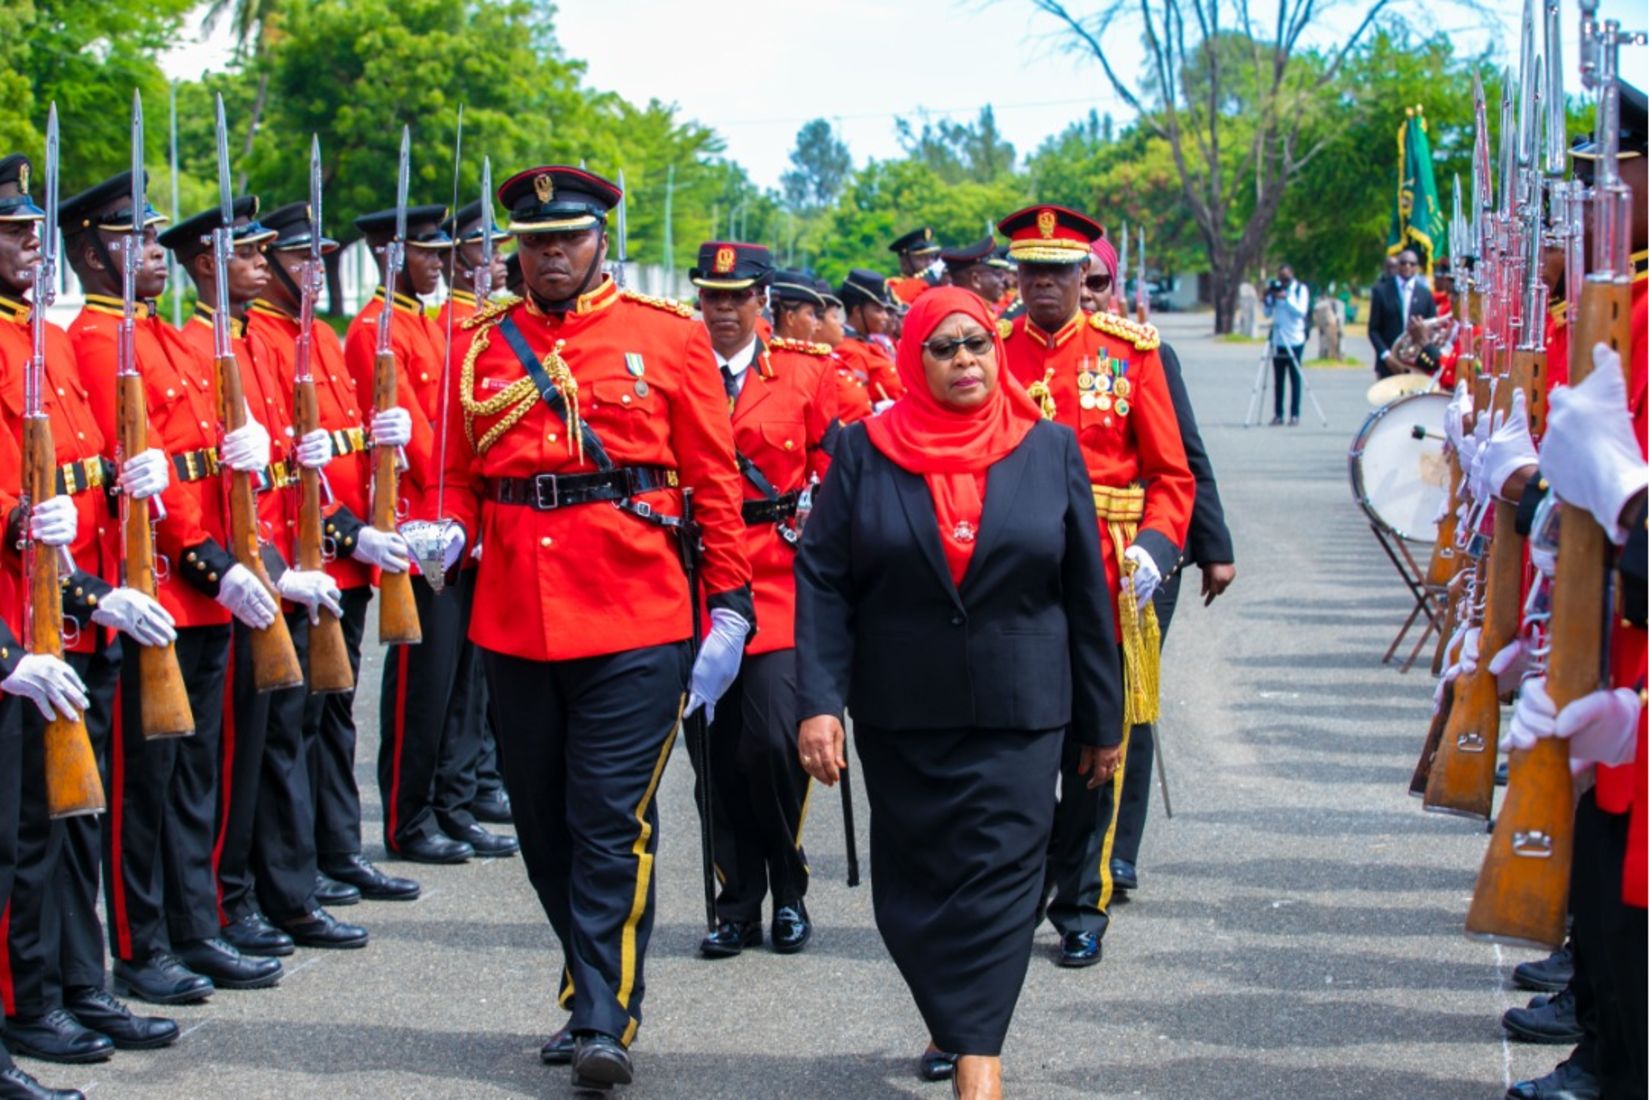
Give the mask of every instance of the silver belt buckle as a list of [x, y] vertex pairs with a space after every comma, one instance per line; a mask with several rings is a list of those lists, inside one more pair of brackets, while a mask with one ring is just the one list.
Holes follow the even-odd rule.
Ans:
[[[533, 505], [536, 510], [545, 511], [553, 510], [559, 507], [559, 485], [556, 475], [550, 474], [540, 474], [533, 477]], [[547, 497], [545, 490], [547, 485], [549, 490]]]

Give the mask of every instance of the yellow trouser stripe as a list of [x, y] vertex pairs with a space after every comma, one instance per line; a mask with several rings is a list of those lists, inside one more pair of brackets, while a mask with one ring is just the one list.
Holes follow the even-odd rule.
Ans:
[[[645, 791], [633, 814], [640, 830], [631, 850], [637, 861], [637, 874], [631, 909], [623, 926], [621, 938], [621, 976], [616, 998], [620, 1006], [627, 1010], [634, 985], [637, 967], [636, 952], [636, 929], [646, 908], [653, 857], [647, 850], [653, 829], [646, 819], [646, 812], [653, 799], [676, 739], [687, 697], [683, 696], [679, 701], [676, 720], [661, 745], [651, 777]], [[628, 1031], [633, 1034], [636, 1021], [632, 1019]]]
[[558, 995], [558, 1004], [563, 1008], [569, 1007], [575, 992], [573, 980], [570, 969], [564, 966], [562, 989]]
[[1114, 892], [1114, 885], [1110, 867], [1111, 855], [1114, 849], [1115, 835], [1120, 814], [1120, 805], [1124, 773], [1132, 728], [1125, 725], [1118, 764], [1111, 779], [1111, 802], [1109, 818], [1102, 843], [1098, 867], [1101, 885], [1097, 906], [1102, 913], [1107, 910]]
[[[802, 847], [802, 837], [809, 810], [813, 788], [811, 776], [805, 780], [805, 790], [799, 814], [798, 822], [794, 838], [794, 849], [800, 851]], [[803, 866], [805, 873], [811, 874], [811, 868], [804, 859]]]

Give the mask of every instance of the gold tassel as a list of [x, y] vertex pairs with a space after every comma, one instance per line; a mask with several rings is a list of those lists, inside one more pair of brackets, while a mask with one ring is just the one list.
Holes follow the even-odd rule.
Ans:
[[1118, 489], [1106, 486], [1093, 486], [1097, 514], [1106, 526], [1123, 583], [1117, 598], [1117, 610], [1122, 646], [1125, 697], [1124, 716], [1125, 730], [1139, 724], [1155, 722], [1160, 713], [1161, 630], [1152, 602], [1148, 602], [1143, 609], [1136, 605], [1132, 581], [1136, 566], [1124, 553], [1136, 537], [1144, 506], [1144, 490], [1140, 486]]
[[1050, 384], [1055, 372], [1054, 368], [1050, 366], [1042, 380], [1034, 382], [1027, 388], [1026, 392], [1040, 407], [1042, 417], [1046, 420], [1054, 420], [1056, 416], [1056, 408], [1051, 391]]

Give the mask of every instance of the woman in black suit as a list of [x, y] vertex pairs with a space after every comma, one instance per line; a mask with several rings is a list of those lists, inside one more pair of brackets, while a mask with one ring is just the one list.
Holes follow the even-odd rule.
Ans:
[[1047, 421], [1004, 368], [1003, 344], [981, 299], [958, 288], [936, 288], [919, 297], [906, 320], [897, 367], [908, 394], [883, 416], [845, 430], [806, 530], [796, 568], [801, 763], [815, 779], [832, 786], [846, 765], [842, 714], [851, 708], [870, 806], [874, 911], [879, 929], [939, 1049], [958, 1054], [954, 1088], [968, 1098], [1000, 1097], [1000, 1050], [1027, 968], [1064, 739], [1069, 734], [1099, 739], [1083, 748], [1084, 772], [1096, 786], [1115, 770], [1122, 733], [1121, 683], [1109, 597], [1088, 477], [1071, 430]]

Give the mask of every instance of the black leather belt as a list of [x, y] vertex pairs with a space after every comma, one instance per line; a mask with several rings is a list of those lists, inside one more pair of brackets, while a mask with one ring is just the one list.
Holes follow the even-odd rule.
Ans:
[[60, 465], [56, 471], [55, 483], [57, 495], [76, 495], [94, 488], [112, 487], [115, 481], [112, 468], [100, 455]]
[[583, 504], [607, 501], [621, 501], [639, 494], [678, 486], [678, 476], [676, 470], [660, 467], [620, 467], [602, 472], [560, 475], [545, 473], [523, 478], [508, 477], [488, 479], [487, 497], [494, 502], [529, 507], [539, 512]]
[[800, 492], [793, 491], [781, 495], [772, 500], [747, 500], [743, 502], [741, 511], [745, 525], [752, 526], [774, 523], [779, 523], [792, 518], [797, 514]]
[[173, 454], [171, 458], [178, 480], [182, 482], [193, 482], [217, 475], [220, 470], [216, 448], [209, 447]]

